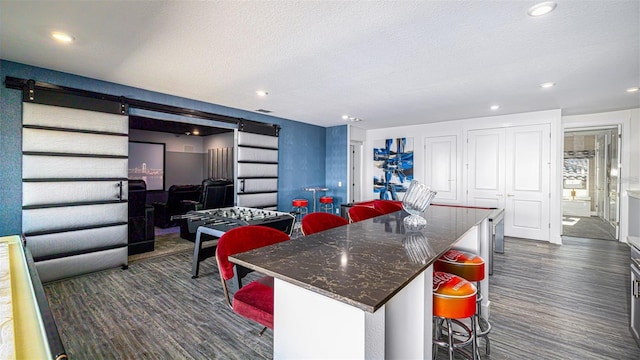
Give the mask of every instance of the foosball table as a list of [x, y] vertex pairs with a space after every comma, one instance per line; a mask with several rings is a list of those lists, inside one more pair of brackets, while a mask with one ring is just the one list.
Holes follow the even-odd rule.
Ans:
[[252, 225], [259, 225], [271, 227], [282, 231], [290, 235], [296, 218], [291, 213], [268, 210], [235, 206], [224, 208], [194, 211], [190, 211], [183, 215], [178, 216], [181, 221], [181, 233], [195, 234], [195, 243], [192, 264], [192, 278], [197, 278], [199, 271], [199, 263], [205, 259], [215, 255], [213, 251], [203, 251], [202, 246], [204, 241], [212, 241], [213, 245], [217, 244], [217, 239], [227, 231], [239, 226]]

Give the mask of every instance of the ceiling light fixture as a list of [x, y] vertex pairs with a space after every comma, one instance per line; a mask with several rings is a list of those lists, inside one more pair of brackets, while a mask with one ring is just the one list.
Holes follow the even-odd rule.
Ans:
[[540, 87], [545, 88], [550, 88], [555, 86], [556, 84], [553, 82], [544, 82], [546, 83], [542, 83], [541, 82]]
[[640, 90], [640, 88], [638, 87], [634, 87], [626, 89], [626, 92], [632, 93], [637, 92]]
[[51, 33], [52, 38], [62, 43], [70, 43], [74, 41], [75, 39], [74, 37], [66, 33], [62, 32], [57, 32], [57, 31]]
[[199, 131], [197, 129], [192, 132], [194, 136], [195, 135], [199, 135]]
[[532, 17], [536, 17], [545, 15], [549, 13], [555, 9], [557, 5], [557, 3], [553, 1], [545, 1], [547, 2], [542, 2], [535, 5], [528, 9], [527, 14]]
[[494, 111], [499, 109], [501, 107], [498, 105], [493, 105], [489, 108], [492, 110], [494, 110]]
[[347, 120], [353, 122], [358, 122], [362, 121], [362, 119], [355, 117], [347, 115], [343, 115], [342, 118], [343, 120]]
[[256, 94], [261, 97], [264, 97], [268, 95], [269, 93], [267, 91], [263, 90], [259, 90], [255, 92], [257, 93]]

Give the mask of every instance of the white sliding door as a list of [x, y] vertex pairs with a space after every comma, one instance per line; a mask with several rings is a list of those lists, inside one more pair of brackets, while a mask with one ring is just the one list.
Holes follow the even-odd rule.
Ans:
[[262, 208], [270, 210], [277, 210], [278, 198], [278, 137], [274, 136], [258, 134], [246, 132], [238, 132], [237, 150], [237, 200], [238, 206], [258, 208]]
[[127, 207], [128, 119], [126, 115], [112, 114], [25, 102], [23, 106], [23, 171], [22, 230], [29, 248], [33, 255], [40, 278], [45, 282], [114, 267], [127, 265], [128, 221]]

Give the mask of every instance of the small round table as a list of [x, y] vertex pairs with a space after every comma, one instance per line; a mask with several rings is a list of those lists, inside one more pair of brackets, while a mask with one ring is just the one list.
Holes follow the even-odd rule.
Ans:
[[309, 191], [312, 192], [313, 204], [312, 208], [312, 212], [316, 212], [316, 192], [321, 191], [328, 191], [329, 189], [325, 187], [305, 187], [305, 191]]

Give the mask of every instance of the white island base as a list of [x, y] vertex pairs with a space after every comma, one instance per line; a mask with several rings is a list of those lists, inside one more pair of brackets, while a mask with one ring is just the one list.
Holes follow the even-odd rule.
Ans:
[[312, 358], [333, 359], [431, 359], [432, 319], [432, 265], [419, 275], [384, 305], [376, 311], [372, 313], [275, 278], [274, 325], [274, 359], [308, 359]]

